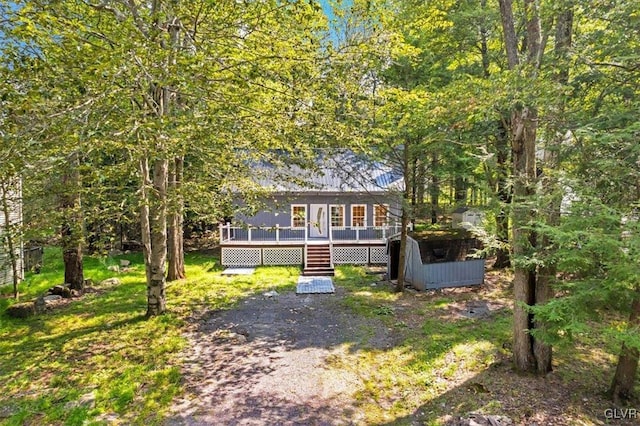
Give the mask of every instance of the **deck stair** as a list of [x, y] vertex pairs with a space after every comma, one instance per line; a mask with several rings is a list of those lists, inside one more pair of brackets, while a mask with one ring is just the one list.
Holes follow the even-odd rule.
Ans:
[[302, 275], [307, 276], [334, 276], [334, 266], [332, 261], [331, 244], [307, 244], [305, 248], [305, 266]]

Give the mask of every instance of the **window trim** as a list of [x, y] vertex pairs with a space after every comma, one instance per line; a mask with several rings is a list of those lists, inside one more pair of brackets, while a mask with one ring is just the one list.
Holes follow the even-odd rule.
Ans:
[[[351, 216], [350, 220], [351, 228], [354, 229], [365, 229], [367, 226], [367, 204], [351, 204]], [[362, 226], [356, 225], [354, 223], [354, 209], [357, 207], [362, 207], [364, 208], [363, 219], [363, 224]]]
[[[389, 204], [381, 203], [377, 204], [373, 204], [373, 223], [374, 227], [379, 228], [383, 228], [388, 226], [389, 224]], [[377, 207], [383, 207], [385, 210], [384, 222], [383, 225], [378, 225], [377, 222], [378, 216], [376, 213]]]
[[[307, 225], [308, 221], [308, 206], [305, 204], [291, 204], [291, 229], [305, 229]], [[295, 226], [295, 222], [296, 217], [294, 213], [294, 209], [297, 207], [301, 207], [304, 208], [304, 222], [303, 226]]]
[[[329, 224], [332, 229], [344, 229], [346, 226], [346, 208], [344, 204], [330, 204], [329, 207]], [[337, 207], [342, 209], [342, 216], [341, 225], [333, 225], [333, 211], [332, 211], [334, 207]]]

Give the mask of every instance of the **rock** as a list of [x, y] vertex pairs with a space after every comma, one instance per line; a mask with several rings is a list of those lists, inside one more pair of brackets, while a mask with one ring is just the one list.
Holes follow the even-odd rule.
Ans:
[[446, 423], [447, 426], [512, 426], [514, 425], [513, 421], [509, 418], [504, 416], [488, 415], [484, 415], [475, 413], [470, 413], [467, 418], [457, 417], [453, 419]]
[[97, 416], [95, 420], [102, 423], [103, 422], [107, 424], [120, 424], [118, 415], [114, 413], [104, 413]]
[[117, 265], [111, 265], [106, 268], [110, 271], [114, 272], [118, 272], [120, 271], [120, 267]]
[[51, 295], [58, 295], [64, 298], [71, 298], [71, 291], [69, 287], [65, 285], [57, 285], [52, 288], [48, 290]]
[[117, 278], [109, 278], [100, 282], [99, 286], [116, 286], [121, 284], [120, 280]]
[[43, 298], [45, 305], [48, 305], [52, 303], [62, 299], [62, 296], [58, 295], [46, 295], [48, 296], [44, 296]]
[[115, 249], [108, 252], [108, 256], [113, 257], [118, 256], [123, 254], [124, 253], [120, 250]]
[[94, 285], [96, 283], [91, 279], [85, 279], [84, 282], [84, 286], [86, 287], [90, 287]]
[[275, 290], [273, 290], [271, 291], [266, 292], [262, 295], [264, 295], [264, 297], [271, 298], [275, 297], [279, 295]]
[[33, 302], [36, 313], [40, 313], [44, 311], [46, 308], [46, 304], [44, 300], [45, 295], [43, 295], [34, 300]]
[[77, 400], [71, 401], [65, 404], [65, 409], [70, 410], [79, 407], [85, 407], [91, 409], [95, 408], [95, 398], [96, 400], [95, 392], [92, 391], [79, 397]]
[[6, 312], [10, 317], [17, 318], [26, 318], [36, 314], [35, 302], [23, 302], [21, 303], [17, 303], [12, 305], [7, 308]]
[[9, 418], [13, 416], [19, 412], [19, 408], [13, 405], [7, 405], [5, 406], [0, 406], [0, 419]]
[[125, 259], [121, 259], [120, 262], [120, 266], [122, 267], [126, 267], [130, 266], [131, 262], [129, 260]]
[[79, 297], [83, 294], [79, 291], [74, 289], [71, 289], [70, 292], [70, 297], [75, 298]]

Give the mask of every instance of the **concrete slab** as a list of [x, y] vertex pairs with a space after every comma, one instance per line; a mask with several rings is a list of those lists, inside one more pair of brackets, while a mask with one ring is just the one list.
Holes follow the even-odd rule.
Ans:
[[334, 293], [335, 291], [332, 278], [325, 276], [300, 276], [298, 280], [296, 292], [298, 294], [319, 294]]
[[220, 274], [230, 276], [234, 275], [251, 275], [255, 272], [255, 268], [227, 268]]

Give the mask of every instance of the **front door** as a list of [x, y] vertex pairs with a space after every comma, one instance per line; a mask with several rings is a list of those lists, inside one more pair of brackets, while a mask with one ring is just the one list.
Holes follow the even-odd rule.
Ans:
[[310, 204], [310, 213], [309, 217], [310, 225], [309, 235], [313, 238], [328, 238], [328, 234], [327, 232], [328, 226], [327, 204]]

